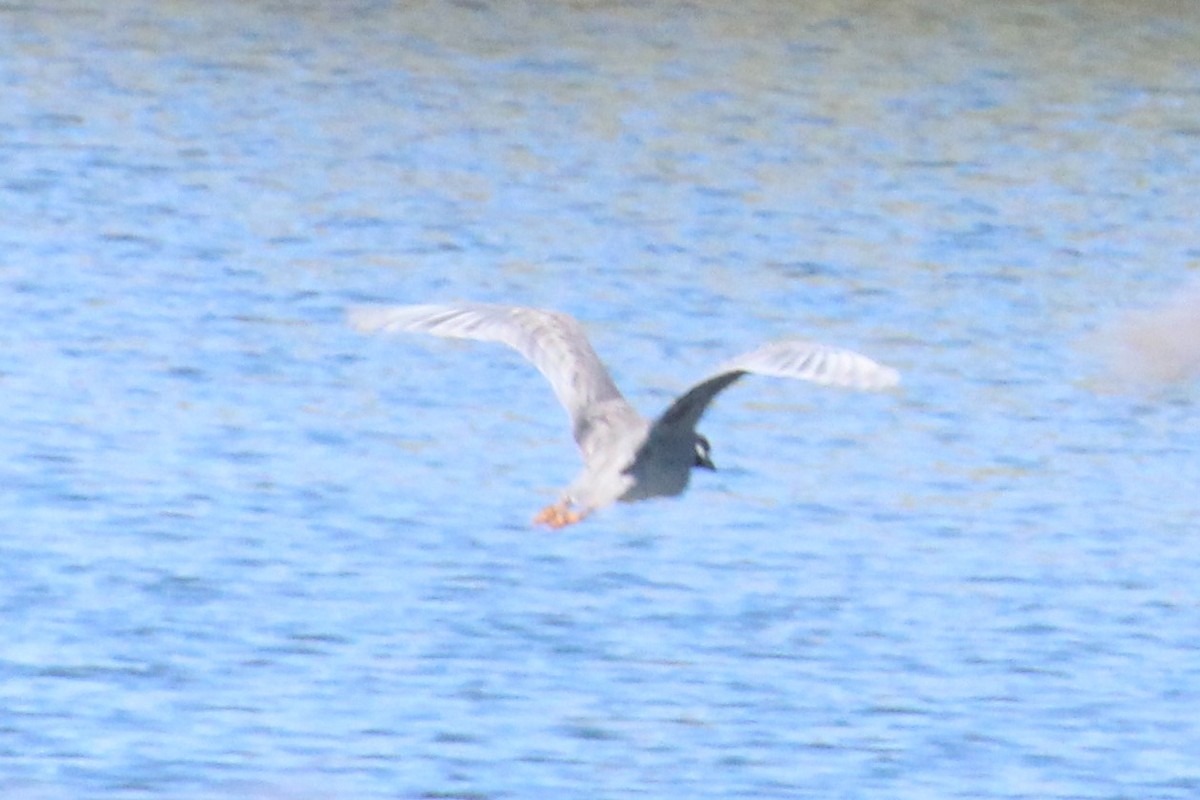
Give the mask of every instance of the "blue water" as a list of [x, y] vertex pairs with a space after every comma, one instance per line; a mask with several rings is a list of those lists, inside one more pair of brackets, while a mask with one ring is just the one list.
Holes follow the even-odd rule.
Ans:
[[[1085, 340], [1115, 314], [1185, 282], [1200, 260], [1194, 213], [1200, 174], [1200, 13], [1185, 4], [800, 3], [600, 5], [143, 3], [28, 5], [0, 10], [0, 743], [0, 795], [18, 800], [188, 798], [1189, 798], [1200, 796], [1200, 442], [1196, 385], [1112, 387]], [[683, 498], [608, 509], [559, 534], [529, 528], [528, 520], [578, 469], [563, 415], [540, 376], [515, 354], [485, 345], [354, 334], [343, 320], [353, 302], [506, 301], [559, 308], [580, 316], [628, 397], [649, 415], [722, 360], [771, 337], [806, 337], [855, 348], [903, 371], [899, 392], [865, 395], [749, 378], [723, 395], [703, 424], [721, 471], [697, 476]]]

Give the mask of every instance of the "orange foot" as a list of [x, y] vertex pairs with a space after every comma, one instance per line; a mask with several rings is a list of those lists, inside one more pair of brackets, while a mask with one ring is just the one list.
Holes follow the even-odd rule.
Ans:
[[536, 515], [533, 520], [533, 525], [543, 524], [555, 529], [560, 529], [568, 525], [577, 523], [586, 517], [588, 512], [571, 509], [567, 500], [548, 506]]

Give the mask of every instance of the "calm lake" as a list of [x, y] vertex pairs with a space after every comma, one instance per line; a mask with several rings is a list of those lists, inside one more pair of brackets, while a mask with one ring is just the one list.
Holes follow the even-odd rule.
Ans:
[[[659, 798], [1194, 798], [1200, 795], [1200, 384], [1115, 382], [1087, 342], [1124, 309], [1151, 306], [1192, 280], [1200, 263], [1200, 4], [1162, 1], [741, 2], [37, 2], [0, 5], [0, 796], [14, 800], [281, 800]], [[697, 473], [684, 497], [607, 509], [556, 534], [528, 525], [579, 468], [564, 414], [537, 370], [503, 347], [411, 336], [361, 336], [345, 324], [349, 305], [460, 300], [554, 307], [579, 317], [632, 403], [651, 415], [723, 360], [772, 338], [800, 337], [853, 348], [902, 371], [899, 390], [867, 395], [754, 377], [724, 393], [701, 424], [720, 471]]]

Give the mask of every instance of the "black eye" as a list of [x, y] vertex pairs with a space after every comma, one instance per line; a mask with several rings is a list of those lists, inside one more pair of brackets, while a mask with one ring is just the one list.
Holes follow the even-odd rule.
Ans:
[[710, 445], [707, 439], [698, 435], [694, 443], [695, 466], [702, 466], [707, 467], [711, 466], [710, 455]]

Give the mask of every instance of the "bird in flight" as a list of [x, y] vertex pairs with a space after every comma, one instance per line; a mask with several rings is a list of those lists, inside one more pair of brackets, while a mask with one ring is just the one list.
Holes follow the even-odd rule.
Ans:
[[681, 494], [687, 486], [692, 468], [715, 470], [708, 439], [695, 430], [700, 418], [717, 395], [744, 375], [751, 374], [806, 380], [820, 384], [867, 390], [885, 389], [899, 384], [899, 372], [849, 350], [794, 339], [772, 342], [732, 359], [677, 398], [663, 413], [653, 420], [641, 416], [620, 392], [576, 319], [562, 312], [523, 307], [485, 304], [444, 304], [435, 305], [359, 306], [349, 310], [350, 325], [361, 332], [418, 332], [443, 337], [497, 342], [515, 349], [541, 371], [566, 410], [585, 466], [579, 476], [564, 490], [559, 501], [544, 508], [532, 521], [557, 529], [580, 521], [593, 511], [611, 504]]

